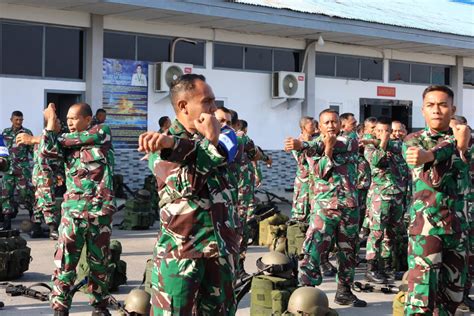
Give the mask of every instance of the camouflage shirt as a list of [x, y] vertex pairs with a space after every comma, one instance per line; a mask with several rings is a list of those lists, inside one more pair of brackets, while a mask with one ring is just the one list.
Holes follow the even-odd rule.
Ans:
[[459, 183], [460, 179], [464, 179], [463, 173], [467, 171], [469, 165], [461, 161], [455, 164], [456, 152], [456, 143], [451, 130], [439, 133], [426, 128], [425, 129], [407, 136], [404, 141], [403, 148], [404, 156], [409, 147], [416, 147], [431, 151], [434, 155], [434, 161], [416, 167], [408, 165], [412, 173], [412, 192], [413, 196], [409, 211], [410, 215], [410, 224], [409, 231], [410, 235], [436, 235], [460, 233], [467, 229], [466, 217], [463, 211], [463, 201], [460, 196], [461, 190]]
[[113, 187], [113, 162], [114, 153], [110, 128], [106, 125], [95, 125], [86, 131], [80, 132], [66, 133], [58, 134], [54, 132], [45, 130], [42, 135], [45, 146], [41, 148], [41, 153], [44, 157], [57, 159], [62, 155], [65, 161], [66, 183], [67, 191], [64, 196], [64, 201], [72, 200], [76, 201], [76, 206], [68, 210], [70, 215], [77, 218], [94, 217], [106, 215], [112, 215], [116, 209]]
[[186, 131], [179, 121], [175, 119], [167, 134], [175, 137], [175, 148], [162, 150], [151, 154], [149, 158], [149, 166], [157, 180], [158, 192], [160, 200], [160, 220], [161, 228], [159, 232], [155, 249], [155, 255], [159, 258], [192, 258], [225, 256], [239, 253], [240, 236], [236, 233], [240, 223], [234, 206], [236, 202], [232, 196], [229, 178], [230, 174], [225, 155], [222, 155], [216, 147], [198, 133], [192, 134]]
[[31, 131], [26, 128], [22, 127], [18, 129], [8, 128], [4, 129], [2, 134], [4, 138], [5, 144], [9, 150], [10, 156], [9, 155], [10, 163], [10, 168], [8, 172], [11, 174], [21, 172], [21, 169], [26, 168], [30, 168], [30, 157], [33, 153], [33, 146], [29, 145], [16, 145], [16, 136], [21, 133], [26, 133], [30, 135], [33, 135]]
[[312, 190], [314, 195], [314, 205], [315, 209], [332, 209], [355, 208], [358, 206], [356, 183], [357, 177], [358, 143], [356, 139], [344, 136], [337, 136], [337, 140], [334, 146], [332, 158], [324, 155], [324, 144], [320, 135], [313, 141], [308, 143], [310, 146], [305, 153], [309, 163], [309, 169], [313, 176], [314, 182], [312, 186]]
[[56, 182], [56, 175], [62, 175], [64, 172], [64, 167], [63, 158], [60, 152], [58, 158], [53, 159], [49, 158], [42, 154], [41, 148], [45, 148], [45, 138], [41, 137], [40, 143], [35, 145], [34, 146], [33, 162], [32, 181], [33, 185], [36, 186], [39, 177], [44, 177], [43, 181], [47, 179], [47, 184], [52, 187]]

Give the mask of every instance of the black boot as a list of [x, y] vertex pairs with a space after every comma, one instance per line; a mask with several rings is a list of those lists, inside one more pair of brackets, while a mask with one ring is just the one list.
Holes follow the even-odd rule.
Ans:
[[59, 235], [58, 232], [56, 224], [49, 224], [49, 238], [53, 240], [58, 240]]
[[375, 260], [369, 260], [368, 263], [367, 270], [365, 275], [365, 279], [369, 282], [370, 282], [378, 284], [383, 284], [387, 282], [387, 279], [383, 275], [379, 273], [378, 269], [378, 265], [375, 262]]
[[11, 215], [4, 215], [4, 219], [3, 224], [1, 230], [11, 230]]
[[328, 261], [324, 263], [321, 263], [321, 265], [320, 265], [323, 276], [328, 277], [333, 277], [335, 276], [337, 272], [337, 268], [336, 268]]
[[395, 273], [393, 268], [391, 259], [384, 259], [383, 262], [383, 272], [380, 274], [383, 276], [389, 281], [391, 281], [395, 280]]
[[112, 316], [108, 309], [106, 308], [97, 308], [92, 312], [92, 316]]
[[69, 316], [69, 310], [54, 310], [54, 316]]
[[41, 223], [34, 223], [34, 224], [31, 231], [30, 236], [32, 238], [43, 238], [44, 236], [41, 225]]
[[340, 305], [351, 305], [354, 307], [365, 307], [367, 306], [367, 302], [359, 299], [353, 294], [350, 288], [350, 286], [346, 285], [338, 284], [334, 302]]

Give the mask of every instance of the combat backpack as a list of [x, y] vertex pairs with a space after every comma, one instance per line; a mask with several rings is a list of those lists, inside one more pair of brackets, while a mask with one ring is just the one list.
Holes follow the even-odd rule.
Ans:
[[125, 206], [125, 213], [123, 221], [119, 228], [129, 230], [140, 230], [147, 229], [154, 224], [155, 219], [155, 215], [152, 209], [151, 204], [151, 199], [150, 192], [146, 190], [139, 190], [136, 195], [132, 198], [126, 201]]
[[286, 236], [287, 238], [287, 255], [294, 255], [299, 256], [302, 252], [302, 247], [306, 236], [306, 232], [309, 226], [309, 224], [305, 222], [295, 221], [290, 221], [287, 226]]
[[144, 290], [151, 295], [152, 293], [152, 287], [151, 280], [153, 265], [154, 262], [152, 258], [150, 259], [148, 259], [146, 263], [146, 268], [144, 273], [143, 280], [142, 282], [144, 286]]
[[282, 315], [287, 309], [288, 302], [292, 292], [297, 288], [296, 278], [288, 279], [275, 276], [265, 275], [261, 275], [253, 277], [251, 287], [251, 299], [250, 314], [253, 316]]
[[[117, 240], [110, 240], [110, 246], [109, 261], [107, 269], [108, 289], [112, 292], [117, 291], [119, 286], [126, 283], [127, 279], [126, 272], [127, 266], [126, 262], [120, 259], [122, 251], [122, 247], [121, 243]], [[89, 277], [90, 270], [86, 255], [86, 246], [85, 244], [82, 250], [80, 259], [76, 269], [77, 275], [76, 280], [78, 282], [82, 281], [85, 277]], [[81, 289], [84, 293], [88, 293], [88, 287], [82, 287]]]
[[26, 240], [21, 237], [18, 230], [10, 230], [6, 231], [0, 231], [0, 281], [15, 279], [23, 275], [23, 273], [29, 269], [29, 264], [31, 260], [31, 249], [27, 245]]

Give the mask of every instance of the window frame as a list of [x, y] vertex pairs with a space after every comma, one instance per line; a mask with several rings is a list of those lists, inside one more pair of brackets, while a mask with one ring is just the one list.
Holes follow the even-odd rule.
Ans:
[[[316, 54], [330, 56], [334, 57], [334, 76], [316, 74], [315, 70], [315, 77], [334, 79], [338, 79], [358, 81], [369, 82], [383, 82], [384, 73], [383, 60], [382, 58], [373, 57], [369, 56], [361, 56], [355, 55], [341, 54], [326, 52], [316, 52]], [[358, 76], [357, 78], [342, 76], [337, 76], [337, 69], [338, 57], [354, 58], [357, 59], [358, 65]], [[380, 79], [374, 79], [362, 78], [362, 59], [367, 60], [376, 59], [381, 61], [382, 70]], [[316, 66], [317, 68], [317, 61]]]
[[[392, 60], [389, 60], [389, 74], [388, 79], [389, 77], [389, 83], [398, 84], [405, 84], [422, 86], [433, 85], [433, 67], [439, 67], [448, 68], [449, 70], [449, 84], [444, 83], [443, 85], [447, 86], [451, 86], [452, 76], [452, 66], [443, 64], [436, 64], [426, 63], [414, 62], [399, 60], [394, 60], [396, 59]], [[393, 62], [402, 63], [410, 65], [409, 66], [409, 82], [395, 81], [390, 80], [390, 63]], [[428, 83], [422, 83], [412, 82], [412, 65], [420, 65], [429, 66], [430, 72], [429, 71], [430, 82]]]
[[[42, 26], [42, 59], [41, 64], [42, 72], [41, 70], [42, 76], [28, 75], [6, 74], [0, 72], [0, 78], [13, 78], [30, 79], [45, 80], [60, 81], [81, 82], [85, 82], [87, 77], [86, 66], [86, 62], [87, 58], [86, 54], [87, 50], [87, 32], [85, 28], [64, 25], [60, 25], [49, 23], [32, 22], [28, 21], [23, 21], [4, 19], [0, 19], [0, 24], [10, 24], [23, 25]], [[45, 55], [46, 47], [46, 27], [62, 28], [69, 29], [78, 30], [83, 32], [82, 55], [82, 79], [75, 78], [49, 77], [45, 76], [46, 59]], [[0, 33], [0, 48], [2, 44], [1, 32]]]
[[[474, 67], [463, 67], [463, 88], [472, 89], [474, 89]], [[471, 83], [464, 83], [464, 71], [467, 71], [465, 70], [472, 71], [473, 75], [473, 82]]]

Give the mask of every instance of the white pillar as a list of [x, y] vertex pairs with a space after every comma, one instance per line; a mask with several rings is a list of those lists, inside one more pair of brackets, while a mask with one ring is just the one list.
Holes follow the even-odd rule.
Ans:
[[452, 89], [454, 93], [454, 104], [456, 105], [457, 109], [456, 113], [461, 115], [465, 115], [463, 107], [463, 65], [464, 61], [462, 56], [456, 56], [456, 65], [452, 69], [451, 75], [452, 75], [451, 79], [451, 83]]
[[102, 15], [91, 14], [91, 26], [86, 33], [86, 102], [91, 105], [93, 111], [102, 107], [103, 89], [103, 76], [102, 72], [104, 33], [103, 29], [104, 19]]
[[315, 81], [316, 53], [316, 42], [312, 42], [314, 43], [309, 44], [307, 48], [308, 51], [306, 59], [305, 69], [302, 70], [305, 72], [306, 83], [305, 90], [305, 99], [302, 105], [302, 116], [310, 116], [314, 117], [316, 112], [316, 88]]

